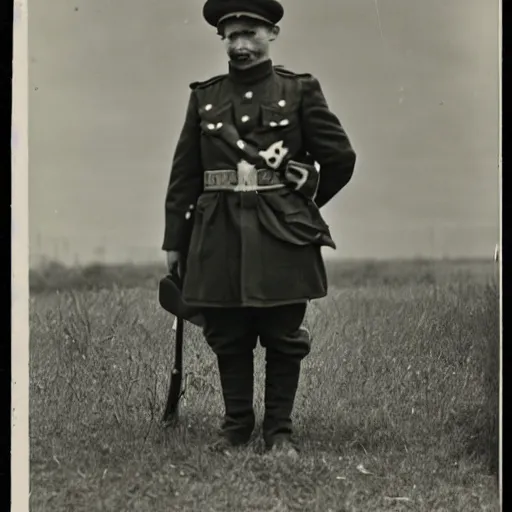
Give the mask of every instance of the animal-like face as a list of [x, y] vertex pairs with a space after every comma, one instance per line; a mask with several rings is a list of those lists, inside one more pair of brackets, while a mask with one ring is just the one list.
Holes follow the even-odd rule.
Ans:
[[251, 67], [265, 60], [269, 57], [270, 43], [276, 39], [279, 33], [279, 28], [254, 20], [247, 18], [227, 19], [219, 29], [219, 34], [224, 42], [227, 53], [233, 66], [242, 69]]

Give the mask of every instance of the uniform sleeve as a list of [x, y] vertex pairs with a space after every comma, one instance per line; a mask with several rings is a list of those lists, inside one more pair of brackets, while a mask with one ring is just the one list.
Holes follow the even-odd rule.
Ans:
[[336, 115], [330, 111], [318, 80], [313, 77], [303, 79], [302, 119], [303, 127], [303, 133], [305, 148], [320, 165], [320, 179], [315, 199], [317, 206], [322, 207], [338, 193], [350, 180], [353, 174], [356, 160], [356, 154], [350, 143], [349, 139]]
[[166, 251], [182, 251], [186, 250], [192, 226], [193, 211], [198, 197], [202, 191], [203, 179], [203, 173], [200, 155], [200, 126], [195, 93], [191, 91], [184, 124], [174, 154], [165, 201], [165, 228], [162, 249]]

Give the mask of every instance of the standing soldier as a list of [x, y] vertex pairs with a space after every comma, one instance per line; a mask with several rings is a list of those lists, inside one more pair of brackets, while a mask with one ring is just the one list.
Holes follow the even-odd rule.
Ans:
[[275, 0], [208, 0], [203, 9], [204, 20], [217, 29], [229, 56], [228, 73], [192, 84], [185, 121], [175, 152], [165, 204], [165, 232], [163, 246], [170, 272], [186, 263], [181, 296], [188, 305], [199, 308], [204, 320], [203, 331], [206, 341], [217, 357], [225, 409], [220, 439], [215, 445], [224, 448], [248, 443], [255, 426], [253, 406], [253, 353], [258, 339], [266, 351], [265, 409], [263, 424], [263, 437], [267, 448], [297, 455], [297, 447], [292, 437], [291, 417], [303, 358], [309, 354], [311, 343], [309, 332], [302, 327], [308, 301], [327, 295], [327, 279], [321, 252], [322, 245], [336, 248], [319, 210], [350, 181], [357, 157], [337, 117], [329, 109], [317, 79], [307, 73], [299, 74], [273, 64], [269, 55], [269, 47], [279, 34], [277, 24], [284, 15], [282, 4]]

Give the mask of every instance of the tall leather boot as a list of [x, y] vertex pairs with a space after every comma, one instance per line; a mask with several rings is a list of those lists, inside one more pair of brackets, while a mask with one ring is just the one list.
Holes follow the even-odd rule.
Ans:
[[253, 407], [253, 396], [254, 374], [253, 351], [234, 355], [218, 355], [218, 363], [222, 390], [225, 408], [225, 415], [221, 430], [221, 437], [228, 445], [237, 446], [245, 444], [249, 441], [255, 425], [255, 417]]
[[267, 449], [278, 447], [286, 448], [291, 447], [296, 448], [292, 438], [292, 422], [291, 417], [300, 375], [301, 360], [267, 349], [266, 356], [265, 408], [265, 412], [263, 424], [263, 437]]

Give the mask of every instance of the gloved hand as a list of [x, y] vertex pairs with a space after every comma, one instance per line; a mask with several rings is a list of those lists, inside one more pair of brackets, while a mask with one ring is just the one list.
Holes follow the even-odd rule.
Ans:
[[283, 173], [285, 179], [292, 189], [298, 191], [308, 198], [314, 200], [318, 187], [320, 176], [318, 171], [314, 165], [298, 162], [290, 159], [287, 163]]

